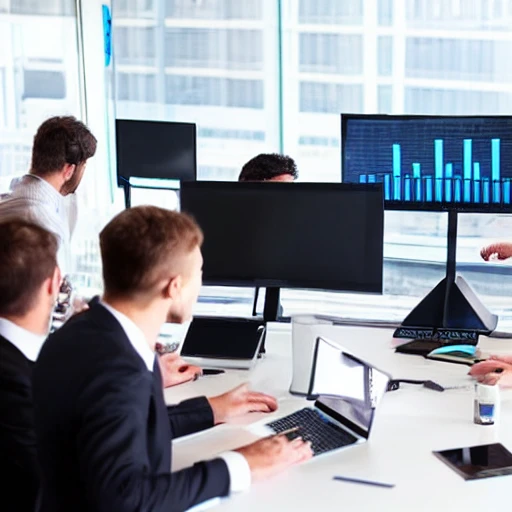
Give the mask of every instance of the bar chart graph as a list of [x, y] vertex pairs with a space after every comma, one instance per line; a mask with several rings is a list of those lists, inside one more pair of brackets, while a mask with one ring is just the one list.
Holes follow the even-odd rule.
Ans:
[[346, 123], [342, 149], [343, 181], [362, 183], [382, 183], [386, 202], [415, 203], [425, 203], [443, 205], [476, 205], [500, 208], [512, 206], [512, 123], [509, 118], [463, 118], [457, 119], [453, 118], [399, 119], [350, 120]]

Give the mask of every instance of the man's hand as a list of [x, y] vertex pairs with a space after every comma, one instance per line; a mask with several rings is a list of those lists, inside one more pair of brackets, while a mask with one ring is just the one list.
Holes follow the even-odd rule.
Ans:
[[158, 358], [159, 363], [162, 376], [163, 386], [165, 388], [177, 385], [197, 379], [202, 373], [201, 368], [187, 363], [182, 359], [178, 353], [168, 353], [160, 356]]
[[250, 412], [274, 412], [277, 408], [277, 403], [276, 399], [268, 395], [261, 393], [250, 391], [247, 384], [243, 384], [222, 395], [210, 398], [208, 400], [213, 411], [215, 424], [223, 423], [232, 418], [243, 415]]
[[471, 368], [469, 374], [482, 384], [493, 385], [497, 384], [502, 388], [507, 388], [512, 387], [512, 365], [503, 361], [495, 359], [489, 359], [489, 360], [474, 364]]
[[486, 261], [493, 259], [504, 260], [512, 257], [512, 243], [503, 242], [499, 243], [492, 244], [481, 249], [480, 253], [482, 258]]
[[491, 355], [489, 358], [489, 360], [494, 361], [499, 361], [512, 365], [512, 355]]
[[289, 441], [285, 435], [277, 435], [262, 439], [256, 442], [241, 448], [236, 451], [245, 457], [250, 467], [252, 478], [255, 481], [270, 477], [282, 471], [291, 466], [307, 460], [311, 458], [313, 454], [309, 442], [305, 442], [300, 438]]

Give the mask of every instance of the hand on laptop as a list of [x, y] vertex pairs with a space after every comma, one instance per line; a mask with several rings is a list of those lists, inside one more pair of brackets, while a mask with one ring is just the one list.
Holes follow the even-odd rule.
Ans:
[[[479, 382], [484, 384], [493, 385], [497, 384], [503, 388], [507, 388], [512, 387], [512, 364], [506, 362], [502, 359], [498, 359], [495, 357], [490, 359], [473, 365], [468, 373]], [[505, 356], [509, 361], [509, 357]]]
[[158, 359], [162, 376], [163, 386], [165, 388], [181, 384], [195, 379], [202, 374], [202, 368], [186, 363], [177, 352], [162, 354]]
[[272, 476], [282, 471], [291, 466], [305, 461], [311, 458], [313, 455], [310, 442], [305, 442], [300, 438], [289, 441], [285, 435], [277, 435], [262, 439], [256, 442], [241, 448], [236, 451], [245, 457], [251, 470], [251, 474], [254, 481], [264, 479]]
[[251, 391], [247, 384], [243, 384], [230, 391], [221, 395], [214, 397], [208, 399], [213, 411], [215, 424], [223, 423], [232, 418], [243, 415], [250, 412], [274, 412], [277, 408], [277, 402], [275, 398], [265, 394]]

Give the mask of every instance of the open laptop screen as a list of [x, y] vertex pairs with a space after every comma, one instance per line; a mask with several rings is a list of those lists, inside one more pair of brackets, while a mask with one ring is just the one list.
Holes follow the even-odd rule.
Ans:
[[386, 374], [355, 357], [340, 346], [324, 338], [319, 337], [316, 344], [314, 365], [310, 390], [311, 394], [320, 396], [315, 405], [318, 409], [367, 439], [370, 430], [376, 406], [386, 390], [389, 378]]

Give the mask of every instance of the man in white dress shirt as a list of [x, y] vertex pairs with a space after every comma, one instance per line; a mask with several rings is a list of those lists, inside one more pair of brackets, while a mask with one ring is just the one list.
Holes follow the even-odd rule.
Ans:
[[87, 162], [96, 152], [97, 140], [83, 123], [71, 116], [60, 116], [47, 119], [38, 129], [34, 138], [31, 167], [28, 174], [14, 181], [11, 187], [11, 193], [0, 202], [0, 221], [19, 218], [36, 223], [56, 235], [59, 243], [58, 261], [64, 273], [70, 270], [71, 260], [69, 245], [76, 223], [77, 216], [75, 192], [81, 182]]
[[2, 509], [23, 512], [33, 512], [40, 481], [36, 454], [32, 397], [32, 377], [33, 365], [46, 338], [51, 314], [60, 283], [60, 274], [57, 265], [57, 240], [54, 235], [38, 226], [23, 220], [16, 220], [0, 224], [0, 462]]

